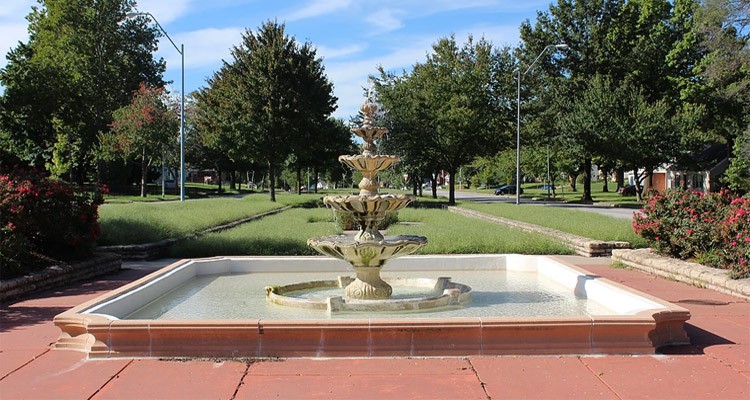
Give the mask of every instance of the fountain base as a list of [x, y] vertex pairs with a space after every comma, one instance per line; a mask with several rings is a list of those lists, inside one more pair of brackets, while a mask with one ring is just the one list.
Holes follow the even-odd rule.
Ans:
[[[389, 263], [389, 268], [399, 276], [432, 273], [459, 277], [473, 287], [471, 304], [457, 311], [447, 307], [436, 313], [332, 313], [298, 310], [268, 304], [261, 284], [254, 300], [228, 302], [226, 288], [218, 289], [216, 302], [200, 300], [212, 312], [201, 317], [178, 316], [166, 318], [133, 314], [191, 281], [202, 278], [212, 282], [218, 274], [230, 274], [227, 283], [239, 285], [238, 274], [252, 277], [256, 274], [273, 273], [294, 278], [297, 274], [334, 272], [334, 277], [347, 272], [339, 260], [321, 257], [224, 257], [180, 261], [56, 316], [54, 322], [62, 332], [53, 348], [86, 352], [89, 358], [127, 357], [395, 357], [548, 354], [653, 354], [659, 346], [690, 343], [683, 325], [690, 315], [688, 310], [592, 274], [555, 257], [510, 255], [471, 255], [443, 256], [431, 255], [400, 258]], [[576, 315], [560, 314], [550, 301], [529, 301], [528, 291], [497, 293], [498, 278], [513, 272], [529, 273], [586, 301], [604, 305], [609, 311]], [[545, 315], [510, 315], [508, 311], [498, 311], [495, 306], [514, 306], [522, 303], [531, 305]], [[308, 316], [273, 316], [263, 313], [265, 309], [299, 312]], [[225, 311], [242, 312], [242, 316], [220, 315], [214, 305], [225, 304]], [[466, 271], [483, 272], [481, 280], [467, 280]], [[242, 298], [253, 297], [241, 283]], [[191, 303], [181, 299], [180, 304], [194, 311]], [[247, 285], [259, 281], [249, 278]]]
[[437, 279], [417, 278], [402, 278], [390, 279], [382, 282], [390, 290], [392, 285], [397, 288], [421, 288], [430, 289], [427, 293], [395, 299], [372, 300], [347, 296], [328, 296], [318, 299], [307, 296], [297, 296], [298, 293], [306, 293], [334, 288], [344, 288], [347, 293], [353, 285], [356, 292], [359, 280], [341, 276], [338, 280], [314, 281], [281, 286], [266, 286], [267, 298], [271, 303], [303, 309], [327, 310], [329, 313], [345, 311], [371, 312], [382, 311], [421, 311], [453, 306], [459, 306], [469, 303], [471, 298], [471, 287], [462, 284], [452, 282], [450, 277], [441, 277]]

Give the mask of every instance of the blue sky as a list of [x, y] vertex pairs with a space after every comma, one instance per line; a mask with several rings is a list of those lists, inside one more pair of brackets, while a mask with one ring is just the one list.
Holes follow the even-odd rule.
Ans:
[[[536, 10], [546, 10], [551, 0], [383, 0], [377, 1], [327, 0], [139, 0], [137, 10], [152, 13], [176, 43], [185, 45], [185, 86], [188, 93], [206, 84], [206, 78], [221, 66], [222, 59], [230, 59], [230, 48], [240, 43], [241, 35], [246, 29], [255, 30], [266, 20], [273, 19], [286, 24], [287, 33], [302, 42], [309, 41], [318, 49], [318, 54], [323, 57], [327, 75], [333, 83], [339, 106], [334, 115], [346, 119], [356, 113], [363, 100], [362, 88], [367, 86], [367, 76], [376, 72], [377, 64], [394, 71], [409, 70], [414, 63], [423, 61], [435, 41], [454, 33], [459, 42], [464, 42], [469, 34], [479, 37], [483, 36], [497, 45], [516, 45], [519, 39], [518, 28], [525, 19], [535, 20]], [[5, 53], [19, 41], [28, 41], [26, 17], [36, 0], [4, 0], [0, 12], [0, 51]], [[180, 58], [167, 39], [162, 38], [157, 56], [167, 60], [166, 80], [173, 81], [171, 92], [179, 93], [180, 75]], [[2, 56], [0, 68], [7, 62]]]

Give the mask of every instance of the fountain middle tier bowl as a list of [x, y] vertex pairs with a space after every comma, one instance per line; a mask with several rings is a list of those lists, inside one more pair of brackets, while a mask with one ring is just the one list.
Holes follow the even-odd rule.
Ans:
[[401, 194], [384, 194], [371, 196], [363, 195], [325, 196], [323, 200], [325, 204], [337, 210], [362, 215], [370, 215], [374, 216], [383, 215], [388, 212], [400, 210], [404, 208], [414, 200], [414, 196]]
[[343, 155], [338, 158], [340, 162], [352, 169], [354, 169], [364, 173], [368, 172], [372, 174], [377, 173], [386, 169], [396, 163], [401, 159], [397, 156], [391, 155]]
[[407, 235], [385, 237], [382, 241], [370, 242], [358, 242], [354, 238], [342, 235], [308, 239], [307, 244], [322, 254], [344, 260], [357, 267], [379, 267], [390, 259], [412, 254], [427, 243], [426, 237]]

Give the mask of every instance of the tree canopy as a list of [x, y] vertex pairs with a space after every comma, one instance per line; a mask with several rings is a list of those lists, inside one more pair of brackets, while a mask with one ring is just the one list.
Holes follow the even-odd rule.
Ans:
[[[381, 75], [375, 78], [378, 101], [382, 103], [391, 129], [390, 140], [403, 145], [410, 156], [406, 160], [416, 166], [430, 167], [430, 160], [450, 174], [449, 204], [455, 204], [455, 177], [459, 167], [470, 162], [477, 156], [492, 154], [500, 148], [500, 144], [509, 138], [511, 116], [510, 109], [503, 106], [501, 99], [507, 98], [510, 91], [506, 77], [510, 75], [513, 67], [509, 49], [496, 50], [489, 41], [482, 39], [476, 41], [470, 36], [465, 44], [458, 46], [454, 36], [436, 42], [425, 62], [415, 64], [411, 73], [397, 77], [381, 71]], [[419, 150], [427, 154], [423, 157], [418, 155]]]
[[163, 86], [162, 76], [165, 66], [164, 60], [155, 60], [152, 53], [156, 50], [158, 31], [143, 19], [125, 19], [126, 15], [136, 5], [134, 0], [41, 0], [28, 16], [29, 42], [21, 43], [7, 54], [8, 64], [0, 72], [0, 82], [6, 88], [0, 99], [0, 130], [5, 132], [0, 138], [0, 146], [9, 148], [29, 165], [50, 170], [60, 175], [67, 173], [80, 184], [94, 165], [99, 134], [108, 130], [113, 111], [129, 103], [131, 93], [142, 83], [155, 87]]

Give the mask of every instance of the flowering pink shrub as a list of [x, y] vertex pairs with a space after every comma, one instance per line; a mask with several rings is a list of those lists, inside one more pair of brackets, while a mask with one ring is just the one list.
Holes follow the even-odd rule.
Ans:
[[652, 248], [659, 253], [683, 259], [692, 259], [709, 266], [731, 270], [733, 277], [743, 277], [750, 276], [750, 210], [750, 199], [736, 197], [727, 191], [707, 194], [694, 191], [670, 191], [665, 194], [658, 194], [652, 197], [642, 210], [635, 215], [633, 226], [636, 232], [647, 240]]
[[14, 167], [11, 171], [0, 170], [0, 265], [3, 279], [22, 274], [29, 270], [55, 260], [69, 260], [81, 257], [90, 253], [99, 235], [98, 212], [99, 201], [94, 201], [85, 193], [76, 191], [63, 182], [50, 179], [37, 171]]

